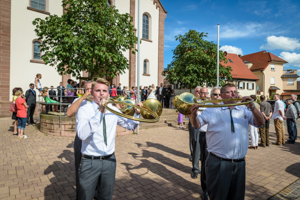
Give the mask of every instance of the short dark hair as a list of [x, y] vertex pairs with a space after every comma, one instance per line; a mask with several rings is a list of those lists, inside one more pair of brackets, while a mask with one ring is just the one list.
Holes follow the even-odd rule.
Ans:
[[250, 96], [255, 102], [257, 99], [256, 95], [250, 95]]
[[225, 84], [223, 87], [222, 85], [221, 92], [222, 93], [224, 93], [227, 87], [233, 87], [237, 88], [235, 84], [231, 83], [229, 83]]
[[34, 84], [32, 83], [30, 83], [29, 86], [34, 86]]
[[72, 79], [68, 79], [67, 83], [68, 81], [68, 84], [72, 83], [70, 82], [73, 81]]
[[261, 101], [264, 101], [265, 99], [265, 95], [261, 95], [260, 98]]

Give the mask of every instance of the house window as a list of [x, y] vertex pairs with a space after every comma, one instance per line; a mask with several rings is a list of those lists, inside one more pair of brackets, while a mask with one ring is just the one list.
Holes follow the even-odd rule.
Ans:
[[39, 10], [45, 11], [46, 0], [31, 0], [31, 6], [30, 4], [31, 8], [33, 8]]
[[271, 84], [274, 85], [275, 83], [275, 78], [273, 77], [271, 77]]
[[247, 89], [249, 90], [253, 90], [254, 88], [254, 83], [247, 83]]
[[294, 79], [292, 78], [288, 78], [287, 85], [294, 85]]
[[142, 34], [142, 38], [147, 39], [149, 39], [149, 16], [145, 14], [143, 16], [143, 27]]
[[275, 64], [271, 64], [271, 71], [275, 71]]
[[41, 43], [37, 41], [34, 41], [33, 46], [34, 46], [33, 51], [33, 59], [36, 60], [41, 60], [41, 54], [40, 45]]
[[239, 82], [238, 90], [239, 89], [244, 89], [245, 87], [245, 86], [244, 82]]
[[148, 75], [149, 73], [149, 61], [148, 60], [144, 60], [143, 67], [143, 75]]

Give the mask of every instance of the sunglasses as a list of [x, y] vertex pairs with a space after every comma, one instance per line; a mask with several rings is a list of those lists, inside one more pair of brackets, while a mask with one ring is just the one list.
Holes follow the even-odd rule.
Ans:
[[219, 94], [213, 93], [214, 96], [222, 96]]

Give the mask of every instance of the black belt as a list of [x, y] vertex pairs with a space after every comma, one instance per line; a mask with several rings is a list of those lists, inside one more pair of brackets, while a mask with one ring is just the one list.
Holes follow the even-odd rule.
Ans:
[[238, 162], [245, 161], [245, 158], [239, 159], [232, 159], [222, 158], [210, 152], [209, 154], [210, 154], [215, 157], [221, 160], [233, 162]]
[[113, 155], [114, 155], [114, 153], [110, 155], [102, 156], [93, 156], [83, 155], [82, 153], [82, 157], [84, 158], [91, 159], [104, 160], [108, 159]]

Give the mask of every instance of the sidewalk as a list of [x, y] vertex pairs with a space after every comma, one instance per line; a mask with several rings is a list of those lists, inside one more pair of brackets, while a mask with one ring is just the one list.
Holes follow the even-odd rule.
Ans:
[[[191, 163], [189, 159], [189, 136], [188, 131], [184, 131], [174, 127], [162, 127], [158, 128], [141, 130], [139, 135], [127, 135], [116, 138], [116, 146], [117, 170], [113, 199], [199, 199], [201, 191], [200, 182], [200, 176], [196, 179], [191, 179], [190, 175], [191, 169]], [[12, 121], [8, 118], [0, 118], [0, 169], [0, 199], [48, 199], [75, 199], [75, 181], [74, 170], [73, 139], [54, 136], [48, 136], [40, 132], [33, 126], [27, 126], [25, 130], [28, 139], [22, 141], [12, 134]], [[300, 178], [300, 145], [298, 140], [294, 145], [288, 144], [281, 147], [273, 145], [266, 148], [260, 147], [256, 150], [249, 149], [246, 158], [246, 199], [268, 199], [275, 195]], [[275, 141], [274, 127], [272, 124], [270, 130], [271, 143]]]

